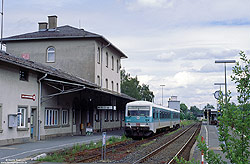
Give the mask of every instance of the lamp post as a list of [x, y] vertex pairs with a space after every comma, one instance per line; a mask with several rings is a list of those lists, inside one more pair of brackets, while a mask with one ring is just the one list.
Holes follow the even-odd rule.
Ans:
[[227, 87], [226, 74], [226, 63], [236, 63], [236, 61], [234, 60], [215, 60], [215, 63], [224, 63], [225, 73], [225, 102], [227, 105]]
[[166, 85], [160, 85], [162, 88], [162, 107], [163, 105], [163, 87]]
[[225, 83], [214, 83], [214, 85], [219, 85], [220, 87], [220, 92], [221, 90], [221, 85], [225, 85]]

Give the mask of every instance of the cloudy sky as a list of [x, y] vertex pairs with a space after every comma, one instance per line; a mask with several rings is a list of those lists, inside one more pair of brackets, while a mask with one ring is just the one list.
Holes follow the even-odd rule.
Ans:
[[[179, 100], [189, 106], [203, 107], [208, 103], [215, 105], [216, 103], [213, 94], [220, 86], [214, 86], [214, 82], [224, 82], [224, 64], [215, 64], [215, 60], [224, 59], [239, 59], [238, 51], [243, 50], [248, 54], [250, 49], [250, 0], [26, 0], [22, 1], [18, 0], [12, 0], [10, 1], [4, 1], [4, 37], [23, 33], [36, 31], [38, 28], [38, 22], [47, 21], [47, 15], [58, 15], [58, 26], [67, 24], [73, 26], [83, 28], [88, 31], [102, 35], [124, 52], [129, 58], [122, 61], [122, 67], [133, 76], [137, 75], [141, 83], [148, 84], [155, 95], [155, 102], [159, 104], [161, 100], [162, 89], [159, 85], [166, 85], [163, 89], [164, 97], [164, 105], [167, 105], [168, 98], [172, 95], [178, 96]], [[234, 83], [230, 81], [231, 68], [234, 64], [227, 64], [228, 89], [232, 91], [233, 99], [235, 101], [235, 87]]]

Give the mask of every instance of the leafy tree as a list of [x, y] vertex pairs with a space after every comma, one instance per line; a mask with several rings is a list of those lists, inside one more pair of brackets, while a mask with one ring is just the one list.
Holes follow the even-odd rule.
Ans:
[[192, 106], [191, 105], [190, 110], [193, 114], [196, 118], [198, 116], [200, 112], [199, 108], [196, 107], [196, 106]]
[[137, 76], [133, 78], [133, 77], [130, 76], [130, 74], [126, 73], [125, 69], [121, 70], [121, 92], [130, 96], [138, 100], [153, 101], [154, 97], [154, 95], [152, 91], [151, 90], [150, 92], [149, 85], [144, 84], [140, 85], [139, 83], [140, 83], [137, 78]]
[[186, 114], [188, 110], [188, 107], [183, 103], [181, 103], [180, 106], [180, 111], [184, 114]]
[[211, 109], [215, 109], [213, 105], [210, 105], [208, 102], [207, 105], [203, 108], [208, 109], [206, 108]]
[[[219, 127], [219, 139], [221, 142], [220, 146], [225, 154], [227, 159], [229, 159], [231, 163], [242, 164], [249, 163], [250, 151], [250, 105], [249, 101], [250, 95], [250, 71], [249, 69], [250, 65], [250, 61], [247, 57], [243, 51], [240, 52], [240, 58], [242, 62], [242, 66], [238, 61], [233, 68], [233, 74], [231, 77], [236, 84], [238, 95], [237, 97], [239, 105], [237, 105], [234, 103], [230, 103], [230, 91], [228, 96], [228, 100], [223, 102], [223, 97], [221, 93], [219, 103], [222, 113], [221, 117], [219, 119], [220, 122]], [[207, 145], [203, 142], [199, 141], [198, 146], [200, 150], [204, 152], [204, 156], [206, 161], [210, 163], [225, 163], [218, 154], [215, 154], [212, 150], [208, 150]], [[180, 163], [190, 163], [182, 159], [175, 159]]]

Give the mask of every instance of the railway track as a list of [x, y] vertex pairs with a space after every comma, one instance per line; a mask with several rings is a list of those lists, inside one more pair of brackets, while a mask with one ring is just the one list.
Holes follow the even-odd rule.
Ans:
[[191, 141], [195, 140], [194, 136], [199, 132], [200, 128], [200, 124], [196, 124], [192, 126], [179, 134], [164, 144], [153, 150], [149, 153], [144, 156], [133, 162], [133, 164], [140, 163], [168, 163], [166, 164], [174, 163], [174, 157], [178, 157], [182, 154], [185, 149], [190, 143]]
[[[107, 145], [106, 150], [106, 158], [109, 159], [114, 157], [114, 154], [116, 154], [116, 158], [119, 159], [123, 158], [126, 154], [131, 152], [130, 150], [134, 148], [139, 145], [149, 142], [157, 138], [166, 134], [166, 132], [162, 132], [164, 133], [160, 133], [148, 138], [142, 140], [136, 141], [135, 140], [131, 141], [124, 141], [110, 145]], [[75, 159], [74, 161], [78, 163], [81, 162], [89, 162], [87, 163], [93, 162], [99, 160], [101, 160], [101, 148], [97, 148], [90, 151], [85, 151], [78, 153], [73, 156], [68, 157], [68, 159], [70, 159], [74, 158]], [[117, 153], [114, 152], [119, 152]], [[124, 153], [121, 153], [122, 152]]]

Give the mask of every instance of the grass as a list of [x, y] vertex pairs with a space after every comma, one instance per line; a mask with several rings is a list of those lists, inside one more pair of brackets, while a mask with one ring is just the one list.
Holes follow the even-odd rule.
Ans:
[[[77, 144], [73, 146], [73, 147], [58, 151], [49, 153], [47, 156], [42, 158], [38, 159], [38, 161], [45, 162], [57, 162], [59, 163], [66, 162], [67, 157], [73, 156], [75, 154], [81, 152], [85, 150], [88, 150], [102, 147], [102, 142], [101, 140], [97, 142], [96, 143], [92, 141], [88, 144]], [[123, 136], [118, 138], [119, 137], [111, 137], [106, 141], [106, 145], [110, 145], [114, 143], [124, 141], [129, 140], [124, 134]], [[74, 162], [74, 157], [72, 157], [68, 159], [70, 162]]]
[[180, 126], [185, 126], [195, 123], [195, 121], [193, 120], [182, 120], [180, 124], [182, 125]]
[[141, 147], [144, 147], [149, 145], [155, 142], [157, 140], [153, 140], [149, 142], [141, 145]]

